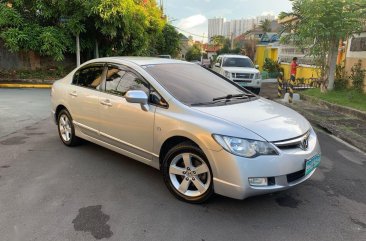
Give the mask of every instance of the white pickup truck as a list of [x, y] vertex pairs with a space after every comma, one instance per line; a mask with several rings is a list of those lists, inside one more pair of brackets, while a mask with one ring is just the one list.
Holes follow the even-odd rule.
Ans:
[[262, 81], [260, 72], [253, 63], [249, 57], [240, 55], [219, 55], [216, 60], [215, 64], [212, 66], [212, 70], [225, 77], [245, 88], [251, 90], [254, 94], [259, 94], [261, 86]]

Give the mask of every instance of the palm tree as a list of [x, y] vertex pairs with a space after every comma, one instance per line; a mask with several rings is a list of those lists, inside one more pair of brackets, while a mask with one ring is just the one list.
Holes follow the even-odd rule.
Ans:
[[216, 46], [223, 47], [223, 46], [225, 42], [225, 37], [221, 35], [216, 35], [212, 37], [211, 37], [210, 41]]
[[271, 20], [267, 19], [266, 19], [263, 21], [264, 20], [260, 21], [260, 23], [259, 28], [260, 26], [263, 31], [264, 32], [271, 32], [271, 22], [272, 24]]

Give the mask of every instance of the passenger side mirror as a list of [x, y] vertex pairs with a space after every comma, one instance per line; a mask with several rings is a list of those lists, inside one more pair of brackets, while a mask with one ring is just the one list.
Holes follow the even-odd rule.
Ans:
[[142, 109], [145, 111], [149, 111], [148, 98], [147, 94], [144, 91], [140, 90], [131, 90], [127, 92], [124, 97], [125, 97], [126, 101], [130, 103], [136, 103], [140, 104]]
[[215, 62], [215, 67], [220, 67], [220, 63], [218, 61], [216, 64]]
[[258, 69], [259, 69], [259, 65], [255, 65], [255, 68]]

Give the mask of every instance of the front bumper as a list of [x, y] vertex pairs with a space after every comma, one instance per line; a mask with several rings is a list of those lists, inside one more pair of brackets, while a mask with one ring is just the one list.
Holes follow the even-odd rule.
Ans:
[[246, 87], [257, 88], [261, 88], [261, 79], [252, 79], [248, 80], [238, 79], [231, 79], [232, 81], [241, 86], [245, 88]]
[[[283, 150], [278, 149], [279, 155], [275, 156], [261, 156], [254, 158], [246, 158], [234, 155], [224, 150], [212, 153], [211, 157], [213, 162], [214, 189], [216, 193], [229, 197], [237, 199], [244, 199], [251, 196], [274, 192], [287, 189], [304, 181], [310, 177], [315, 172], [316, 168], [312, 172], [305, 176], [305, 161], [320, 153], [320, 147], [315, 132], [312, 131], [309, 138], [309, 148], [305, 151], [298, 148]], [[251, 186], [247, 178], [260, 177], [270, 178], [271, 182], [266, 186]]]

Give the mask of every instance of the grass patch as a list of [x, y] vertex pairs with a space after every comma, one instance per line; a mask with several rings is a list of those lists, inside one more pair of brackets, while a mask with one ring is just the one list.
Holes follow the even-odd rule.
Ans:
[[322, 93], [321, 94], [320, 89], [310, 89], [303, 92], [306, 96], [307, 95], [314, 97], [336, 104], [349, 107], [363, 111], [366, 111], [366, 94], [355, 91], [354, 90], [330, 91], [326, 93]]

